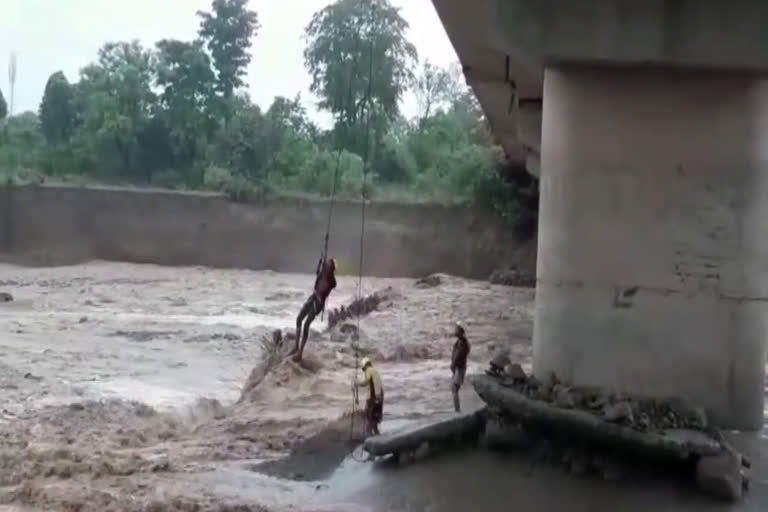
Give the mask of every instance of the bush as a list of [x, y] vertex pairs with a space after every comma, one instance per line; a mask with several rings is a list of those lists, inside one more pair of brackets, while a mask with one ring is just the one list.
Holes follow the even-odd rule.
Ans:
[[205, 171], [203, 175], [203, 184], [205, 188], [217, 191], [223, 191], [233, 180], [233, 175], [229, 170], [223, 167], [215, 166], [210, 166]]
[[384, 140], [373, 167], [376, 173], [383, 182], [400, 184], [411, 182], [417, 173], [417, 164], [407, 145], [400, 143], [390, 136], [387, 136]]
[[291, 179], [287, 185], [290, 189], [324, 195], [328, 195], [332, 192], [333, 179], [336, 163], [336, 154], [326, 150], [318, 150], [310, 154], [300, 169], [296, 176]]
[[[312, 153], [295, 176], [283, 183], [286, 188], [294, 191], [307, 192], [329, 198], [334, 188], [334, 178], [337, 178], [336, 193], [337, 197], [359, 198], [362, 190], [363, 164], [362, 158], [354, 153], [343, 151], [340, 158], [338, 153], [326, 150], [320, 150]], [[366, 188], [367, 198], [372, 195], [376, 178], [375, 173], [369, 172], [367, 178], [368, 184]], [[339, 165], [337, 177], [336, 176], [337, 159]]]
[[239, 202], [251, 202], [263, 198], [265, 194], [265, 189], [257, 186], [248, 181], [246, 178], [239, 176], [235, 176], [228, 184], [224, 186], [222, 192], [226, 194], [231, 200]]
[[233, 174], [227, 168], [216, 166], [210, 166], [205, 171], [203, 175], [203, 183], [205, 188], [223, 193], [234, 201], [243, 202], [253, 201], [263, 197], [266, 189], [255, 185], [246, 178], [240, 175]]
[[[337, 186], [337, 196], [348, 198], [360, 198], [363, 192], [363, 179], [364, 163], [362, 158], [356, 154], [344, 152], [340, 163], [339, 178], [339, 182]], [[366, 178], [365, 198], [371, 199], [376, 179], [376, 175], [369, 168]]]
[[23, 167], [13, 169], [5, 167], [0, 169], [0, 183], [5, 184], [23, 185], [30, 184], [38, 184], [44, 182], [44, 175], [40, 170]]

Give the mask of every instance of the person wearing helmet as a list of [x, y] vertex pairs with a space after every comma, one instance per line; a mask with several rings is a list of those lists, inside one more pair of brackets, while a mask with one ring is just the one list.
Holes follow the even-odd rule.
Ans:
[[379, 374], [368, 357], [364, 357], [361, 362], [364, 380], [358, 383], [358, 387], [367, 387], [369, 390], [369, 397], [366, 403], [366, 421], [367, 419], [366, 432], [367, 435], [379, 435], [379, 424], [382, 420], [383, 416], [383, 402], [384, 396], [382, 382]]
[[302, 358], [304, 348], [308, 338], [310, 325], [316, 317], [324, 310], [326, 301], [332, 290], [336, 288], [337, 284], [335, 277], [336, 263], [334, 259], [328, 259], [319, 261], [313, 293], [308, 298], [303, 305], [296, 319], [296, 343], [289, 355], [295, 355], [294, 360], [300, 362]]
[[467, 359], [470, 351], [470, 345], [466, 336], [465, 329], [461, 323], [457, 322], [455, 326], [454, 333], [456, 340], [453, 346], [451, 363], [452, 381], [452, 392], [455, 411], [460, 412], [459, 390], [463, 384], [466, 372]]

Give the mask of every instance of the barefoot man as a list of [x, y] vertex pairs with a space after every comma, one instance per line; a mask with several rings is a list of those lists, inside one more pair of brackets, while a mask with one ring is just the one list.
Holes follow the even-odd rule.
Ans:
[[300, 362], [302, 358], [304, 348], [308, 338], [310, 326], [312, 322], [324, 309], [326, 301], [331, 292], [336, 286], [335, 271], [336, 265], [334, 259], [329, 259], [324, 261], [320, 261], [316, 274], [316, 279], [313, 292], [306, 301], [302, 307], [297, 317], [296, 324], [296, 345], [289, 355], [295, 355], [294, 360]]

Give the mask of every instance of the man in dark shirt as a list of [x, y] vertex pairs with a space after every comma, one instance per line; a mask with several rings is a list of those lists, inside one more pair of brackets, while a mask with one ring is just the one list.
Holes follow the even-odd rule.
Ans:
[[459, 390], [463, 384], [466, 372], [467, 359], [470, 351], [470, 345], [466, 337], [465, 330], [461, 323], [457, 322], [454, 333], [456, 340], [453, 347], [451, 363], [452, 379], [452, 391], [455, 411], [460, 412]]
[[296, 344], [290, 355], [295, 355], [294, 360], [300, 362], [302, 358], [304, 348], [308, 338], [309, 329], [312, 322], [324, 309], [326, 301], [332, 290], [336, 288], [335, 269], [336, 267], [334, 258], [319, 262], [316, 274], [316, 279], [313, 292], [305, 302], [300, 311], [297, 317], [296, 324]]

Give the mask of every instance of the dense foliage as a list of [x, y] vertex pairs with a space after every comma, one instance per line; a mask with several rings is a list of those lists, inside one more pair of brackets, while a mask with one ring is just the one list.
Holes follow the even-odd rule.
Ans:
[[[484, 201], [512, 219], [525, 207], [519, 198], [521, 186], [504, 182], [499, 172], [500, 152], [494, 144], [476, 98], [465, 85], [459, 65], [445, 70], [428, 62], [418, 65], [418, 54], [406, 36], [408, 24], [387, 0], [338, 0], [317, 12], [305, 30], [305, 61], [319, 108], [332, 113], [336, 122], [327, 131], [318, 127], [308, 116], [301, 98], [276, 97], [266, 111], [252, 102], [244, 88], [251, 47], [260, 27], [257, 14], [249, 9], [247, 0], [213, 0], [210, 12], [200, 12], [199, 39], [191, 41], [164, 39], [147, 49], [135, 41], [105, 43], [94, 62], [83, 67], [76, 82], [70, 83], [61, 71], [54, 72], [47, 82], [38, 113], [26, 112], [4, 120], [7, 108], [0, 92], [0, 173], [21, 180], [77, 181], [220, 190], [238, 199], [266, 192], [329, 195], [338, 164], [338, 195], [360, 198], [365, 171], [368, 197], [402, 200]], [[414, 92], [420, 109], [413, 119], [404, 119], [399, 107], [405, 92]]]

